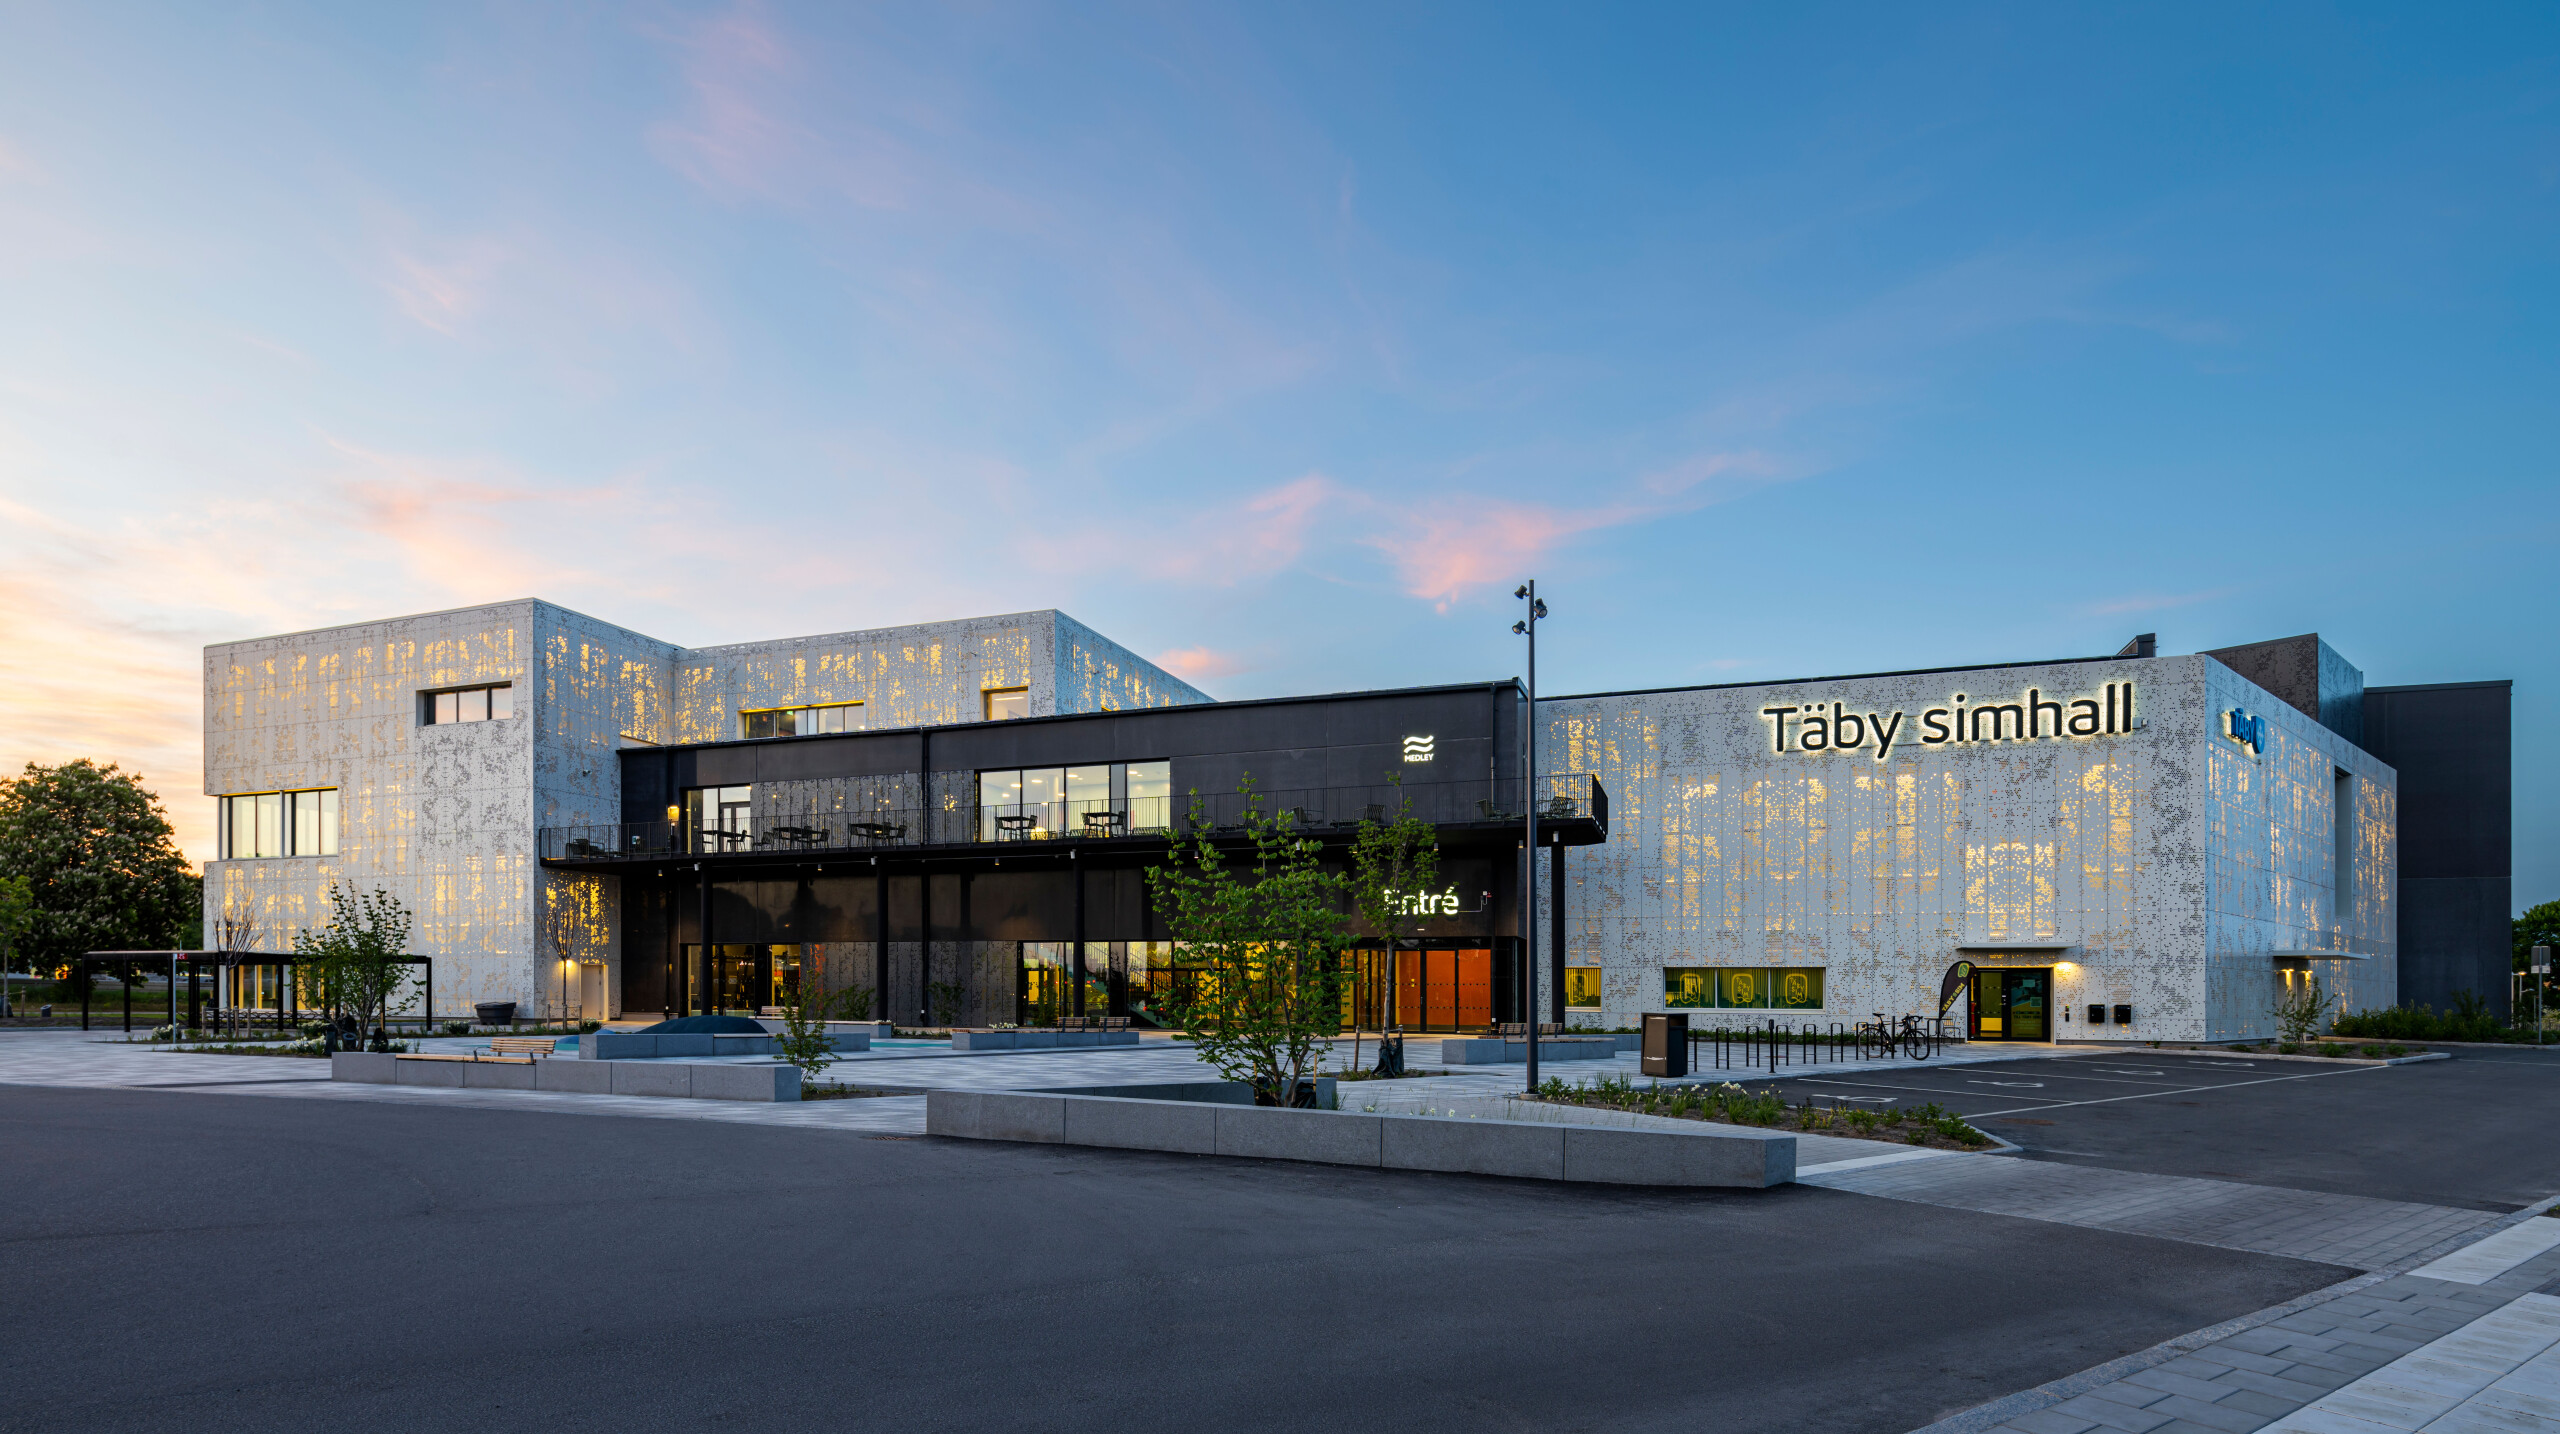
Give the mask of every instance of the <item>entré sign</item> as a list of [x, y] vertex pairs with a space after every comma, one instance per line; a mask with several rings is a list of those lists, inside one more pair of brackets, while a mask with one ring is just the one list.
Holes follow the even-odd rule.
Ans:
[[1922, 710], [1915, 724], [1907, 724], [1905, 711], [1857, 713], [1838, 703], [1761, 708], [1777, 753], [1857, 752], [1872, 747], [1875, 760], [1882, 762], [1897, 745], [1939, 746], [1978, 743], [2090, 738], [2132, 732], [2144, 725], [2136, 712], [2134, 683], [2107, 683], [2099, 696], [2052, 700], [2030, 687], [2019, 702], [1972, 701], [1965, 693], [1955, 693], [1949, 705]]

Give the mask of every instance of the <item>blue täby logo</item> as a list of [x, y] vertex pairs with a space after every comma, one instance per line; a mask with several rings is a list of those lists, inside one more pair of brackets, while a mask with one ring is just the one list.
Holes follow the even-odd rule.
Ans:
[[2223, 734], [2255, 755], [2262, 755], [2264, 742], [2264, 717], [2249, 715], [2242, 709], [2236, 707], [2223, 713]]

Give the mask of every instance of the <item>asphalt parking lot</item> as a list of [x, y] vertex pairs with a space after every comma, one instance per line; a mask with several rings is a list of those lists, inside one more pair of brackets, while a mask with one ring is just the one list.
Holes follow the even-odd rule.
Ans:
[[2336, 1066], [2223, 1053], [2200, 1055], [2129, 1051], [1978, 1065], [1753, 1082], [1774, 1087], [1790, 1100], [1875, 1105], [1937, 1101], [2041, 1159], [2486, 1210], [2511, 1211], [2560, 1190], [2560, 1051], [2464, 1050], [2450, 1060], [2397, 1066]]
[[0, 1086], [0, 1200], [9, 1211], [0, 1345], [26, 1353], [0, 1402], [4, 1430], [671, 1430], [722, 1426], [1168, 1430], [1317, 1428], [1899, 1431], [2338, 1281], [2336, 1266], [1804, 1187], [1762, 1192], [1663, 1192], [717, 1123], [205, 1094]]

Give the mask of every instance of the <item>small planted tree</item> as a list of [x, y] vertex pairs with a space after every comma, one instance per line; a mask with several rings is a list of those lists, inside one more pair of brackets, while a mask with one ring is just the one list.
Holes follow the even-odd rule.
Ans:
[[304, 1003], [329, 1012], [354, 1017], [360, 1031], [374, 1030], [405, 1001], [399, 990], [411, 977], [405, 954], [412, 927], [412, 916], [397, 898], [380, 889], [360, 896], [349, 886], [334, 883], [329, 891], [333, 917], [320, 931], [302, 930], [295, 934], [296, 977]]
[[[1420, 908], [1420, 895], [1437, 883], [1438, 861], [1435, 827], [1412, 814], [1410, 799], [1401, 792], [1400, 778], [1389, 777], [1398, 788], [1398, 802], [1393, 816], [1384, 822], [1361, 821], [1354, 838], [1349, 886], [1353, 905], [1370, 932], [1387, 944], [1390, 983], [1398, 933]], [[1361, 1012], [1352, 1013], [1355, 1038], [1353, 1065], [1356, 1070], [1360, 1062], [1359, 1027]]]
[[2327, 1017], [2332, 997], [2325, 991], [2317, 973], [2306, 973], [2307, 979], [2299, 983], [2286, 981], [2272, 1009], [2284, 1043], [2297, 1045], [2309, 1041]]
[[1295, 1104], [1301, 1081], [1312, 1079], [1340, 1022], [1341, 961], [1349, 941], [1343, 878], [1321, 869], [1321, 843], [1299, 832], [1290, 816], [1268, 813], [1249, 778], [1244, 784], [1243, 850], [1232, 857], [1214, 841], [1196, 793], [1189, 838], [1176, 843], [1166, 864], [1148, 870], [1153, 901], [1194, 979], [1176, 983], [1167, 1002], [1170, 1013], [1191, 1036], [1199, 1058], [1231, 1079], [1251, 1085], [1258, 1105]]
[[778, 1008], [785, 1028], [775, 1039], [776, 1048], [784, 1062], [801, 1069], [805, 1091], [837, 1057], [833, 1044], [825, 1027], [848, 1003], [851, 992], [826, 992], [820, 968], [813, 964], [803, 966], [799, 979], [784, 987]]

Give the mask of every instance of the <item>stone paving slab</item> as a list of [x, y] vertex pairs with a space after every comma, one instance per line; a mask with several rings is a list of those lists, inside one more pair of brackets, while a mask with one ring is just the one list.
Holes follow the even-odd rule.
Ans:
[[1804, 1174], [1801, 1183], [1868, 1195], [2090, 1227], [2372, 1270], [2379, 1269], [2501, 1221], [2492, 1213], [2178, 1176], [2168, 1176], [1994, 1156], [1963, 1156]]
[[[2150, 1434], [2281, 1429], [2301, 1434], [2379, 1434], [2418, 1427], [2439, 1434], [2560, 1428], [2560, 1354], [2537, 1356], [2502, 1326], [2481, 1323], [2530, 1296], [2537, 1282], [2560, 1279], [2560, 1246], [2515, 1258], [2541, 1242], [2531, 1227], [2559, 1223], [2538, 1213], [2560, 1203], [2558, 1196], [2501, 1219], [2463, 1248], [2482, 1252], [2457, 1267], [2480, 1273], [2504, 1260], [2513, 1262], [2477, 1284], [2416, 1273], [2450, 1251], [2423, 1251], [2406, 1272], [2371, 1272], [2275, 1307], [1941, 1421], [1917, 1434], [2084, 1434], [2140, 1428]], [[2492, 1370], [2455, 1389], [2428, 1424], [2396, 1425], [2367, 1418], [2390, 1403], [2378, 1390], [2441, 1379], [2437, 1360], [2478, 1363], [2466, 1350], [2493, 1345], [2515, 1351], [2505, 1374]], [[2519, 1425], [2518, 1411], [2540, 1409], [2537, 1379], [2549, 1384], [2550, 1409]], [[2355, 1400], [2332, 1398], [2380, 1374]], [[2523, 1226], [2522, 1238], [2499, 1239]]]

